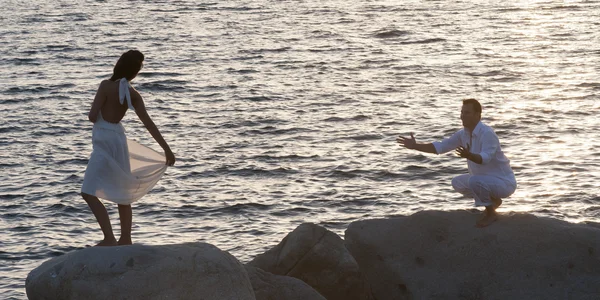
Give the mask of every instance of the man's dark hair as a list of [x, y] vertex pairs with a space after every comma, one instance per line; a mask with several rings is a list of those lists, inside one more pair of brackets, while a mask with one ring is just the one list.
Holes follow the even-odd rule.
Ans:
[[136, 50], [129, 50], [121, 55], [116, 64], [113, 71], [113, 74], [110, 80], [115, 81], [125, 77], [129, 82], [136, 76], [141, 69], [144, 58], [144, 55], [140, 51]]
[[464, 99], [463, 101], [463, 105], [467, 104], [471, 104], [473, 107], [476, 113], [480, 113], [480, 115], [482, 111], [482, 107], [478, 100], [477, 100], [473, 98], [468, 98], [470, 99]]

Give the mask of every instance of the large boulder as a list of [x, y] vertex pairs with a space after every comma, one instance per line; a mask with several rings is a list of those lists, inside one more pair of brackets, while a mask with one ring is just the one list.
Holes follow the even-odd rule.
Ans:
[[306, 283], [296, 278], [287, 276], [275, 275], [255, 267], [249, 266], [247, 264], [246, 269], [253, 287], [255, 294], [256, 300], [326, 300], [324, 297]]
[[305, 223], [298, 227], [284, 238], [277, 246], [258, 256], [248, 264], [277, 275], [292, 276], [305, 282], [315, 289], [328, 300], [359, 300], [370, 299], [370, 292], [355, 260], [345, 247], [342, 239], [334, 233], [315, 224]]
[[204, 243], [185, 243], [187, 244], [152, 246], [140, 245], [109, 247], [93, 247], [72, 252], [49, 260], [30, 272], [26, 281], [27, 297], [32, 300], [43, 299], [164, 299], [200, 299], [209, 300], [240, 299], [255, 300], [254, 292], [244, 266], [236, 258], [212, 245]]
[[528, 214], [503, 214], [498, 221], [485, 228], [478, 228], [474, 226], [479, 214], [467, 211], [423, 211], [410, 216], [391, 219], [368, 220], [351, 223], [345, 234], [346, 245], [357, 261], [371, 286], [374, 297], [379, 300], [395, 299], [600, 299], [600, 229], [586, 224], [573, 224], [553, 219], [538, 217]]

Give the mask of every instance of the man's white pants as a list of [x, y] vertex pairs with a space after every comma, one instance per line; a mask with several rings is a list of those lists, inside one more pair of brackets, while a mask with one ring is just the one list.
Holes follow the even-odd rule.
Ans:
[[496, 177], [483, 175], [477, 175], [463, 174], [465, 175], [460, 175], [452, 179], [452, 185], [455, 190], [464, 195], [475, 199], [475, 206], [488, 206], [492, 205], [491, 198], [505, 198], [513, 194], [517, 186]]

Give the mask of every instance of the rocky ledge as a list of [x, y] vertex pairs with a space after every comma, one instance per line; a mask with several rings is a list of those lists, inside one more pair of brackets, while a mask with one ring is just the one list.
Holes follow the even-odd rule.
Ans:
[[276, 246], [245, 265], [228, 253], [206, 243], [189, 243], [157, 246], [141, 245], [110, 247], [96, 247], [79, 250], [48, 260], [29, 273], [26, 282], [28, 299], [203, 299], [207, 300], [244, 299], [272, 300], [451, 299], [600, 299], [600, 227], [596, 224], [575, 224], [553, 219], [515, 213], [505, 214], [494, 224], [485, 228], [474, 227], [478, 212], [463, 211], [423, 211], [409, 216], [386, 219], [366, 220], [351, 223], [345, 233], [345, 240], [324, 228], [313, 224], [303, 224], [290, 233]]

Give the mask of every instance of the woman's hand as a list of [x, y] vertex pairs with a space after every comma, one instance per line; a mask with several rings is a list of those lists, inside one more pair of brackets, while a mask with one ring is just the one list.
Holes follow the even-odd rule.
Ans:
[[170, 149], [168, 149], [165, 151], [166, 161], [166, 165], [171, 166], [173, 166], [175, 162], [175, 157], [173, 153]]

